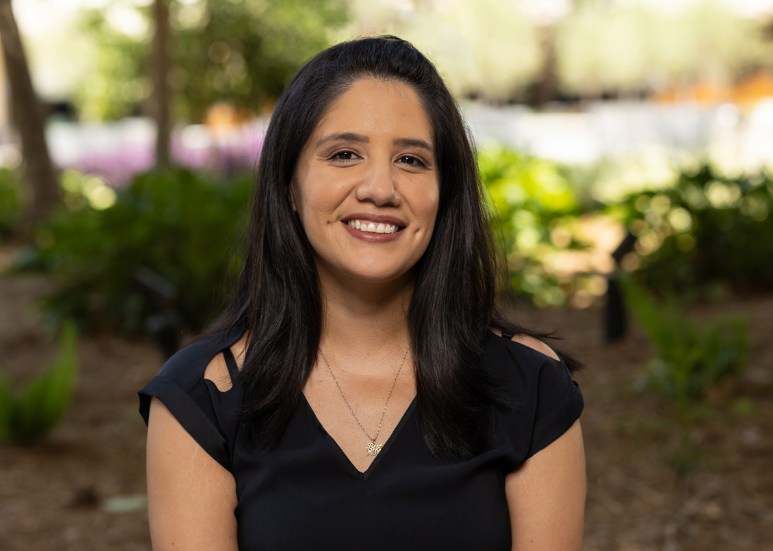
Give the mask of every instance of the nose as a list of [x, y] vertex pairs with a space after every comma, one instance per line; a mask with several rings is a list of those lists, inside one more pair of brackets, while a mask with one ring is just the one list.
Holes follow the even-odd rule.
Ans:
[[364, 176], [363, 180], [357, 187], [355, 191], [356, 198], [360, 201], [369, 201], [373, 203], [377, 206], [399, 206], [401, 199], [395, 186], [393, 170], [391, 160], [384, 162], [373, 163], [370, 169]]

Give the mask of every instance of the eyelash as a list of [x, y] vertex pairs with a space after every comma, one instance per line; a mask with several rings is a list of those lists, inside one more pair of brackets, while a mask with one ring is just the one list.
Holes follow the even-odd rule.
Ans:
[[398, 158], [401, 159], [411, 159], [417, 162], [422, 169], [426, 169], [427, 168], [427, 164], [419, 158], [412, 155], [403, 155]]
[[339, 155], [346, 154], [355, 155], [357, 154], [349, 150], [343, 150], [335, 153], [331, 156], [330, 156], [328, 160], [335, 160], [347, 162], [355, 160], [351, 158], [347, 159], [340, 158]]
[[[337, 152], [330, 156], [328, 160], [336, 161], [350, 162], [354, 160], [353, 158], [345, 159], [338, 157], [343, 154], [358, 155], [352, 151], [348, 150], [342, 150]], [[427, 164], [419, 158], [415, 156], [411, 155], [402, 155], [397, 159], [401, 160], [406, 159], [410, 159], [416, 162], [420, 168], [425, 169], [427, 168]]]

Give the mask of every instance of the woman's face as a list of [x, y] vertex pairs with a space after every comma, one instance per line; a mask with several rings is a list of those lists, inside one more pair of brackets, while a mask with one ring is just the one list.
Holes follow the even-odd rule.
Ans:
[[362, 78], [357, 81], [331, 105], [318, 124], [301, 154], [292, 194], [293, 204], [315, 253], [315, 260], [321, 277], [349, 277], [360, 281], [379, 282], [394, 281], [410, 272], [429, 244], [438, 207], [439, 187], [431, 125], [417, 94], [411, 86], [396, 81], [386, 82]]

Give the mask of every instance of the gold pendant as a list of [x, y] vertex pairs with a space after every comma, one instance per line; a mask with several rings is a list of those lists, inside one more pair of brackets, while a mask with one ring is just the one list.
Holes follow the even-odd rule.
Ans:
[[377, 444], [374, 442], [369, 442], [366, 447], [366, 451], [367, 455], [371, 456], [375, 456], [378, 455], [382, 448], [382, 444]]

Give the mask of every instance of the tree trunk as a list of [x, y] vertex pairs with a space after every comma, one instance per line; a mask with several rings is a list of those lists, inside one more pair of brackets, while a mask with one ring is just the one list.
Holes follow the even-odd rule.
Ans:
[[10, 102], [11, 118], [19, 132], [24, 169], [25, 191], [25, 212], [23, 226], [27, 228], [47, 220], [52, 210], [59, 202], [60, 198], [57, 180], [45, 139], [43, 114], [41, 105], [34, 91], [23, 46], [14, 17], [10, 0], [0, 0], [0, 39], [11, 93]]
[[546, 25], [540, 29], [541, 46], [544, 54], [544, 58], [541, 72], [535, 85], [533, 96], [531, 102], [535, 107], [540, 107], [548, 102], [556, 99], [558, 94], [557, 61], [555, 47], [556, 29], [555, 25]]
[[153, 113], [157, 126], [156, 153], [156, 168], [161, 169], [168, 168], [170, 161], [171, 115], [170, 111], [171, 93], [168, 77], [171, 65], [169, 53], [169, 40], [170, 36], [169, 19], [169, 0], [155, 0], [153, 10], [155, 29], [153, 44], [152, 70], [153, 74]]

